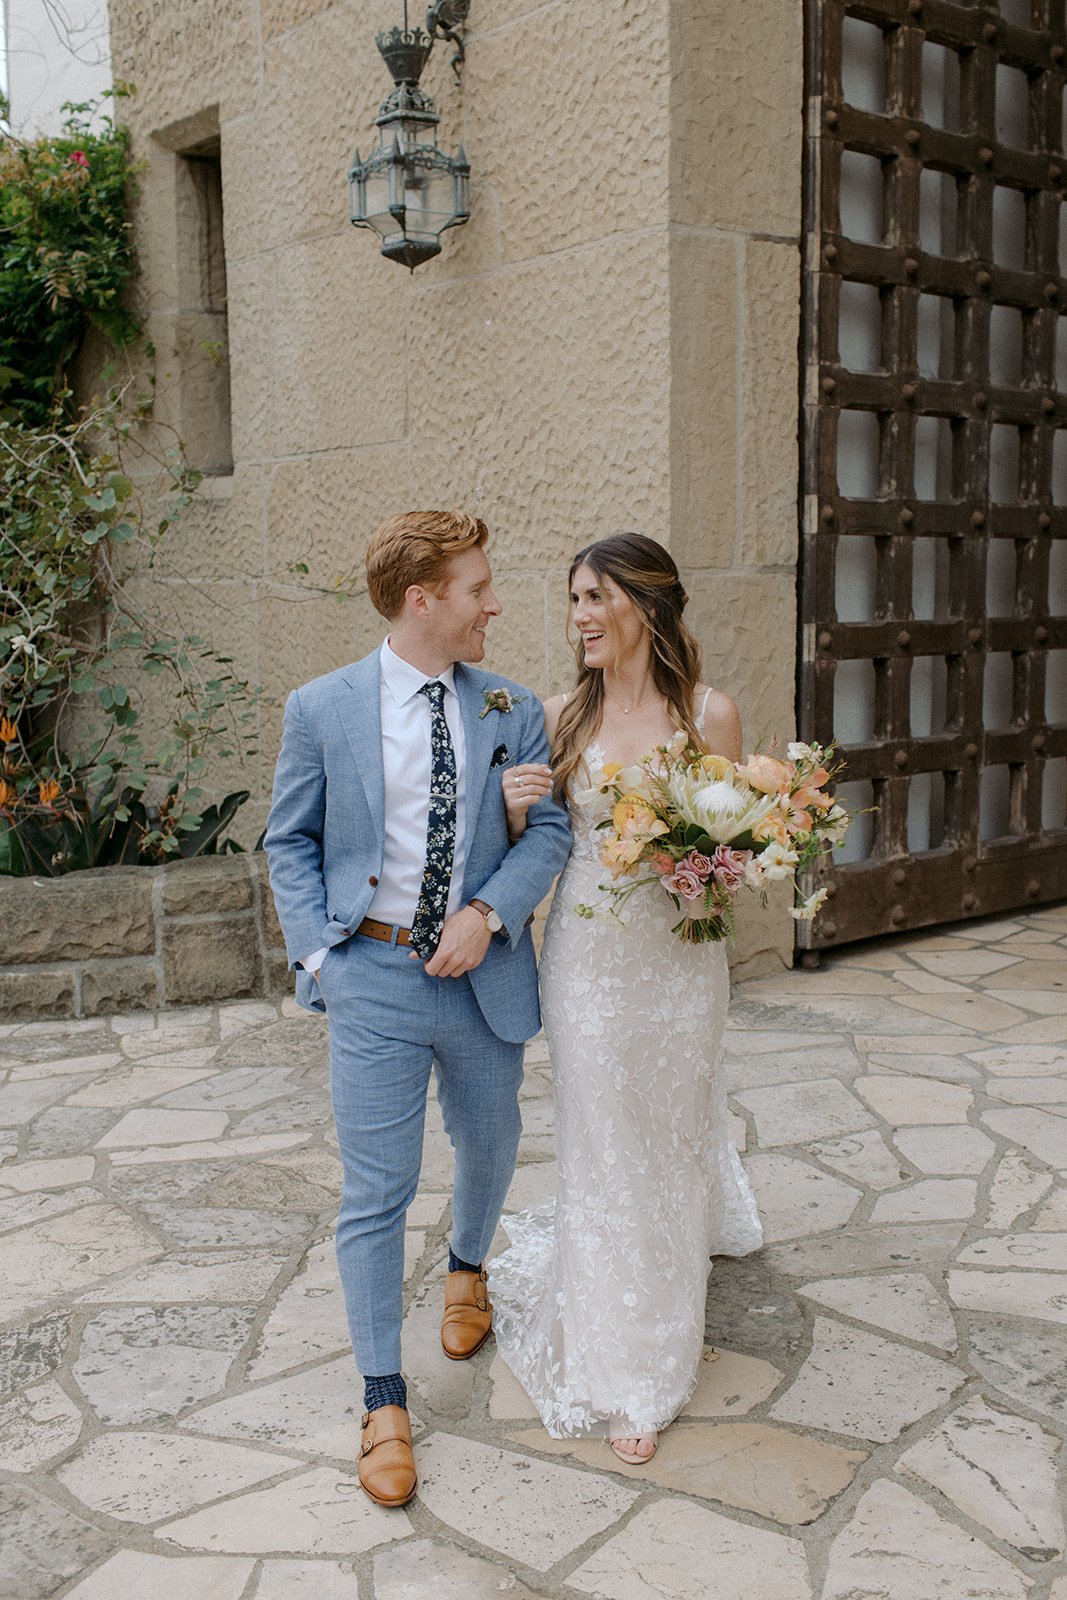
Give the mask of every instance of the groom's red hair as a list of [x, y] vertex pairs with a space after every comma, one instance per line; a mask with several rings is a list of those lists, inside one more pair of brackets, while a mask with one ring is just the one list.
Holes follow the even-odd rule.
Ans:
[[488, 526], [479, 518], [457, 510], [445, 511], [417, 511], [400, 514], [388, 519], [373, 534], [366, 552], [366, 572], [368, 593], [377, 611], [389, 621], [395, 620], [403, 609], [405, 592], [412, 585], [431, 587], [447, 580], [449, 563], [453, 557], [472, 547], [483, 547], [488, 539]]

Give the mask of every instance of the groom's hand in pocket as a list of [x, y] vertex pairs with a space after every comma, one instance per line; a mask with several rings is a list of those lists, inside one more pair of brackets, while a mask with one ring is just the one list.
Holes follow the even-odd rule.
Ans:
[[439, 944], [433, 955], [424, 965], [428, 976], [458, 977], [480, 965], [488, 950], [492, 935], [481, 912], [475, 907], [467, 906], [446, 919]]

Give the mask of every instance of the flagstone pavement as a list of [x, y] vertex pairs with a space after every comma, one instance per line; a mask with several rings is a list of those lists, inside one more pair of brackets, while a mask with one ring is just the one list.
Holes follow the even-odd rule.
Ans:
[[[1067, 907], [868, 944], [827, 958], [821, 969], [736, 986], [727, 1045], [731, 1114], [766, 1224], [766, 1248], [746, 1261], [716, 1261], [709, 1286], [706, 1352], [694, 1398], [646, 1470], [621, 1467], [603, 1444], [550, 1441], [491, 1345], [465, 1365], [444, 1360], [436, 1336], [448, 1226], [449, 1148], [432, 1106], [421, 1190], [409, 1213], [405, 1354], [416, 1420], [421, 1492], [406, 1510], [379, 1510], [362, 1497], [353, 1469], [360, 1407], [329, 1234], [340, 1177], [327, 1100], [325, 1025], [285, 1001], [0, 1028], [0, 1600], [476, 1600], [590, 1596], [634, 1600], [1067, 1600], [1063, 1488], [1067, 1402]], [[551, 1095], [545, 1049], [536, 1040], [527, 1055], [524, 1143], [509, 1208], [543, 1200], [553, 1188]]]

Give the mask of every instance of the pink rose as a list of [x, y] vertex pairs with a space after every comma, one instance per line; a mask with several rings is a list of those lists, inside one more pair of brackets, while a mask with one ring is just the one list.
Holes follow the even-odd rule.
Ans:
[[731, 894], [736, 893], [745, 880], [746, 869], [751, 853], [747, 851], [739, 851], [721, 844], [715, 851], [711, 865], [715, 878]]
[[681, 864], [673, 875], [663, 879], [663, 886], [671, 893], [678, 895], [687, 900], [692, 900], [703, 896], [704, 887], [699, 877]]
[[68, 158], [70, 163], [77, 165], [88, 171], [90, 163], [84, 152], [80, 150], [76, 150], [71, 152]]
[[679, 865], [692, 872], [703, 881], [711, 875], [713, 866], [712, 860], [702, 853], [691, 851]]

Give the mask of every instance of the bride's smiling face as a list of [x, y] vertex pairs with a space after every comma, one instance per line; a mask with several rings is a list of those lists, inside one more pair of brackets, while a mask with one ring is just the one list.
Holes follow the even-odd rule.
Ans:
[[647, 627], [642, 612], [630, 597], [608, 576], [599, 577], [587, 564], [576, 568], [571, 580], [571, 618], [582, 639], [585, 666], [596, 669], [617, 668], [649, 648]]

